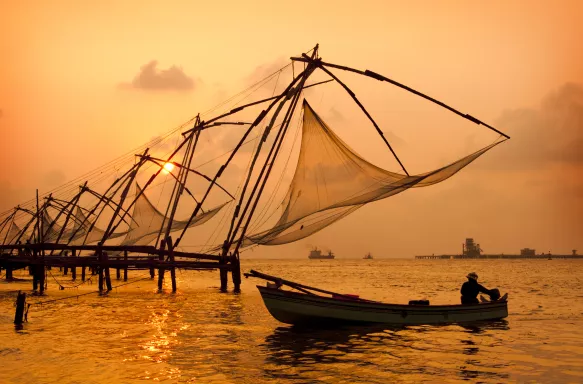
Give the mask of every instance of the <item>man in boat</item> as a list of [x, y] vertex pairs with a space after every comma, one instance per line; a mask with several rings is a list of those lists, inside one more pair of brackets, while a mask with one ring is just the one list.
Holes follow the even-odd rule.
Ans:
[[464, 282], [461, 288], [461, 304], [476, 304], [480, 302], [477, 297], [479, 293], [483, 293], [488, 295], [492, 297], [494, 293], [493, 290], [489, 290], [485, 288], [485, 287], [478, 283], [478, 275], [474, 272], [470, 272], [467, 276], [468, 281]]

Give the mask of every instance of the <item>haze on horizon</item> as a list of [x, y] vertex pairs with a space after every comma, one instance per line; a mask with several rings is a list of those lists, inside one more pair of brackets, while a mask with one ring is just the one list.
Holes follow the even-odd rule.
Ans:
[[[410, 257], [416, 254], [459, 252], [465, 237], [474, 237], [487, 253], [516, 253], [525, 246], [541, 252], [568, 253], [573, 249], [583, 251], [583, 53], [581, 49], [583, 5], [576, 0], [534, 4], [528, 1], [471, 3], [461, 1], [427, 2], [366, 2], [299, 2], [278, 5], [259, 1], [194, 4], [183, 2], [98, 2], [54, 1], [49, 4], [26, 1], [4, 5], [0, 20], [0, 120], [1, 140], [0, 212], [34, 196], [34, 190], [47, 191], [121, 155], [210, 108], [288, 62], [288, 58], [320, 44], [320, 55], [327, 61], [378, 72], [428, 94], [497, 127], [513, 137], [444, 183], [424, 189], [412, 190], [365, 207], [314, 236], [286, 246], [258, 248], [243, 257], [306, 257], [309, 246], [331, 249], [341, 258], [359, 258], [369, 251], [376, 257]], [[346, 82], [354, 85], [404, 160], [419, 174], [497, 138], [472, 123], [449, 128], [456, 118], [434, 110], [402, 91], [377, 92], [378, 84], [370, 85], [339, 73]], [[361, 153], [380, 163], [388, 153], [379, 151], [370, 136], [349, 129], [348, 122], [360, 118], [327, 88], [314, 100], [323, 118], [341, 131], [344, 139]]]

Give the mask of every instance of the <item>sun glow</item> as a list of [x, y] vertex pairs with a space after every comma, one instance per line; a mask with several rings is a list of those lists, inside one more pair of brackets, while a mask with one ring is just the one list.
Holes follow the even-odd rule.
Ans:
[[171, 173], [175, 166], [173, 165], [175, 164], [170, 163], [165, 163], [162, 170], [163, 173], [166, 174]]

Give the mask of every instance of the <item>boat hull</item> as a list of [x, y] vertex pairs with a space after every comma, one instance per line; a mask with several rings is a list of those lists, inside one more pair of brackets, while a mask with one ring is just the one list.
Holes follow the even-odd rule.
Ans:
[[501, 301], [467, 305], [405, 305], [338, 299], [305, 294], [258, 286], [259, 291], [270, 314], [280, 322], [298, 325], [314, 325], [320, 323], [330, 324], [341, 323], [355, 323], [370, 324], [379, 323], [399, 325], [461, 323], [501, 319], [508, 316], [507, 301]]

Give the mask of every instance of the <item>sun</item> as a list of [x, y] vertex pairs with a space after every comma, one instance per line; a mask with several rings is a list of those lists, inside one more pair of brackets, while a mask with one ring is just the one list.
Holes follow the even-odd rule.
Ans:
[[173, 165], [175, 164], [170, 163], [165, 163], [162, 170], [163, 173], [166, 174], [171, 173], [175, 166]]

